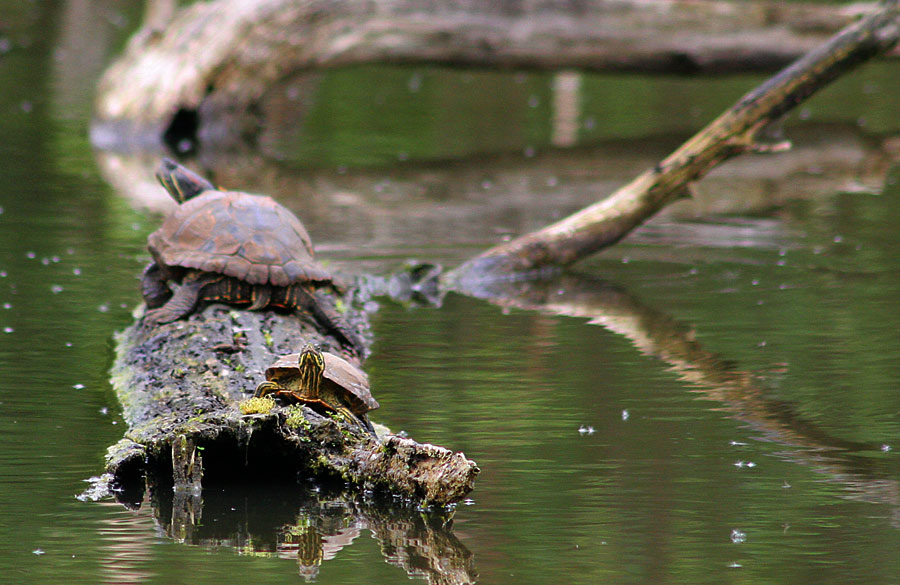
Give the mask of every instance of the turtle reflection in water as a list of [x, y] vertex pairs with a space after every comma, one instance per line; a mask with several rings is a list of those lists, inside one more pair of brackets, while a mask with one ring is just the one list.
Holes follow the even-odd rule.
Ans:
[[[308, 310], [322, 326], [357, 353], [364, 351], [359, 337], [345, 326], [330, 300], [324, 295], [315, 293], [317, 289], [335, 286], [328, 270], [314, 260], [312, 245], [307, 231], [294, 214], [270, 197], [231, 191], [218, 191], [209, 181], [166, 158], [157, 172], [157, 177], [169, 193], [180, 205], [147, 240], [154, 262], [145, 269], [142, 281], [142, 293], [148, 309], [143, 320], [149, 324], [167, 323], [189, 315], [200, 301], [216, 301], [239, 305], [248, 304], [250, 310], [275, 307]], [[181, 284], [173, 294], [169, 286], [172, 282]]]
[[290, 402], [305, 404], [318, 412], [339, 413], [371, 434], [376, 435], [366, 413], [379, 407], [378, 402], [371, 395], [366, 374], [342, 358], [329, 352], [322, 352], [315, 344], [307, 343], [299, 354], [292, 354], [282, 357], [266, 370], [266, 380], [258, 385], [254, 397], [272, 395]]

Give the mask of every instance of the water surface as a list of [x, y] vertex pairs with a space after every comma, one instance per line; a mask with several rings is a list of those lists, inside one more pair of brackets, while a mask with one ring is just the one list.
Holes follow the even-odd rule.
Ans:
[[[88, 18], [80, 3], [1, 3], [10, 24], [0, 34], [8, 47], [0, 57], [0, 177], [0, 583], [207, 583], [238, 582], [403, 583], [414, 580], [496, 583], [896, 583], [900, 545], [899, 362], [898, 184], [879, 145], [896, 127], [896, 77], [875, 66], [841, 84], [790, 126], [802, 157], [740, 163], [703, 183], [714, 201], [737, 201], [729, 209], [675, 211], [568, 275], [495, 301], [447, 295], [438, 308], [380, 298], [372, 319], [376, 343], [367, 367], [381, 408], [373, 418], [413, 437], [463, 451], [483, 469], [472, 498], [455, 509], [451, 526], [376, 502], [341, 502], [307, 484], [220, 486], [205, 493], [201, 517], [191, 525], [172, 504], [147, 502], [135, 512], [112, 502], [90, 503], [75, 499], [124, 429], [108, 379], [113, 333], [132, 321], [147, 238], [160, 219], [132, 197], [135, 182], [111, 169], [129, 156], [92, 152], [87, 136], [92, 81], [139, 17], [112, 3], [88, 3], [103, 19]], [[207, 159], [218, 180], [283, 196], [308, 224], [320, 254], [347, 270], [387, 271], [410, 256], [452, 264], [493, 243], [591, 202], [659, 156], [757, 81], [752, 77], [711, 80], [584, 77], [575, 150], [554, 148], [553, 75], [364, 67], [325, 75], [306, 88], [315, 100], [305, 127], [271, 138], [255, 171]], [[663, 96], [692, 87], [708, 99], [680, 110]], [[377, 86], [383, 108], [366, 117], [358, 87]], [[640, 116], [622, 107], [621, 94], [654, 98]], [[465, 91], [472, 84], [492, 87], [492, 101]], [[471, 116], [484, 110], [503, 113], [480, 124]], [[467, 115], [447, 115], [447, 104], [461, 103]], [[885, 192], [870, 193], [873, 176]]]

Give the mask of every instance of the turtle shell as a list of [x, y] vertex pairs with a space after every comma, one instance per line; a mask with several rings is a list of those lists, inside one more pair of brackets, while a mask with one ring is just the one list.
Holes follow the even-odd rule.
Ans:
[[[370, 391], [368, 378], [366, 374], [342, 358], [330, 352], [322, 352], [324, 359], [325, 367], [323, 375], [322, 385], [329, 384], [336, 393], [346, 399], [352, 412], [357, 415], [361, 415], [371, 410], [379, 408], [379, 403], [375, 400]], [[293, 353], [281, 357], [266, 370], [266, 379], [288, 387], [299, 382], [299, 353]]]
[[331, 274], [314, 260], [312, 245], [306, 229], [293, 213], [270, 197], [231, 191], [210, 191], [202, 193], [181, 204], [148, 239], [149, 248], [157, 263], [169, 267], [193, 268], [208, 272], [220, 273], [257, 285], [289, 286], [301, 282], [330, 282]]

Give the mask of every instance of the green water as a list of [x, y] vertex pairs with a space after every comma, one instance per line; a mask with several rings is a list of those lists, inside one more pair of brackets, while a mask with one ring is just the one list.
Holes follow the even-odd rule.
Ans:
[[[451, 526], [379, 504], [337, 502], [307, 486], [221, 486], [206, 494], [197, 525], [173, 526], [171, 509], [146, 503], [135, 512], [112, 502], [81, 502], [75, 497], [101, 469], [105, 449], [125, 432], [108, 378], [113, 332], [131, 323], [147, 236], [160, 221], [111, 185], [86, 137], [93, 82], [139, 15], [114, 3], [2, 3], [0, 37], [8, 48], [0, 56], [0, 449], [0, 583], [291, 583], [317, 572], [318, 583], [404, 583], [410, 580], [492, 583], [897, 583], [900, 542], [900, 310], [899, 181], [895, 170], [880, 196], [846, 189], [844, 182], [823, 193], [738, 215], [673, 220], [643, 232], [578, 267], [577, 273], [498, 302], [448, 295], [439, 307], [416, 307], [381, 298], [371, 320], [376, 341], [367, 369], [381, 407], [372, 418], [417, 439], [463, 451], [483, 469], [470, 500], [456, 507]], [[701, 81], [585, 77], [580, 150], [551, 152], [550, 76], [362, 67], [319, 79], [320, 100], [307, 117], [306, 134], [285, 135], [272, 149], [288, 148], [285, 165], [313, 169], [311, 183], [326, 191], [318, 206], [303, 213], [322, 257], [337, 256], [345, 269], [386, 270], [408, 256], [454, 263], [503, 235], [589, 201], [566, 200], [586, 172], [570, 161], [590, 158], [604, 139], [660, 152], [700, 122], [749, 88], [756, 78], [712, 80], [694, 90], [707, 98], [668, 117], [665, 97]], [[861, 72], [808, 108], [806, 134], [827, 136], [829, 124], [865, 119], [871, 143], [896, 130], [897, 77], [884, 65]], [[479, 135], [477, 119], [434, 115], [455, 97], [470, 111], [501, 111]], [[303, 560], [304, 545], [287, 546], [311, 535], [329, 544], [320, 567]], [[356, 86], [378, 86], [386, 107], [364, 117]], [[649, 113], [630, 116], [616, 92], [654, 97]], [[415, 200], [397, 196], [405, 182], [427, 185]], [[461, 89], [475, 82], [489, 84], [492, 101]], [[487, 199], [511, 201], [495, 215], [476, 207]], [[347, 208], [346, 193], [363, 193], [364, 203]], [[528, 207], [522, 201], [531, 194], [553, 195]], [[399, 229], [385, 236], [379, 213]], [[859, 99], [858, 87], [888, 88]], [[478, 188], [460, 195], [454, 190], [471, 182]]]

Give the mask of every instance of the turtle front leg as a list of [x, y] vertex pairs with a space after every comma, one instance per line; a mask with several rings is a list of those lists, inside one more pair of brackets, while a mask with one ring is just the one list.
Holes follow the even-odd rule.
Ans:
[[191, 271], [183, 278], [181, 286], [177, 290], [163, 306], [147, 311], [143, 318], [144, 322], [150, 325], [157, 325], [172, 322], [188, 315], [193, 311], [197, 304], [204, 287], [221, 279], [221, 275], [196, 271]]
[[141, 283], [142, 296], [146, 305], [149, 309], [154, 309], [160, 307], [166, 303], [172, 295], [172, 293], [166, 282], [166, 279], [162, 271], [156, 262], [152, 262], [145, 269], [142, 276]]

